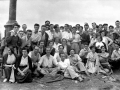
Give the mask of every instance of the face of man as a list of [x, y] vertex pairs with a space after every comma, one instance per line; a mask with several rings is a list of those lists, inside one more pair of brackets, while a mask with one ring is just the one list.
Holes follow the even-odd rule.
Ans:
[[27, 57], [28, 55], [27, 50], [22, 50], [23, 57]]
[[70, 55], [74, 55], [75, 53], [74, 49], [73, 51], [72, 49], [70, 52]]
[[35, 32], [38, 32], [39, 28], [39, 26], [34, 26]]
[[76, 33], [76, 28], [72, 28], [72, 32], [75, 33]]
[[90, 27], [87, 25], [84, 26], [85, 30], [86, 30]]
[[92, 23], [93, 30], [95, 27], [96, 29], [96, 23]]
[[50, 48], [46, 48], [46, 54], [48, 54], [49, 55], [51, 51], [51, 49]]
[[22, 38], [24, 33], [23, 32], [23, 31], [20, 31], [19, 33]]
[[40, 42], [40, 46], [44, 47], [42, 46], [44, 46], [44, 42]]
[[27, 32], [27, 37], [30, 38], [32, 34], [32, 32]]
[[44, 25], [50, 25], [50, 22], [48, 21], [44, 23], [46, 24]]
[[120, 22], [116, 22], [115, 24], [117, 28], [118, 27], [120, 26]]
[[63, 47], [61, 45], [59, 48], [59, 52], [62, 52], [63, 51]]
[[67, 42], [64, 38], [62, 41], [63, 46], [64, 45], [68, 44], [67, 43]]
[[68, 30], [68, 26], [66, 25], [64, 26], [65, 30]]
[[43, 34], [47, 29], [46, 28], [46, 27], [42, 27], [41, 29]]
[[27, 29], [27, 25], [25, 24], [23, 24], [22, 27], [23, 30], [26, 30]]
[[61, 54], [61, 60], [64, 61], [66, 57], [65, 54]]
[[19, 27], [18, 26], [14, 26], [13, 31], [14, 29], [15, 34], [16, 33], [19, 31]]
[[53, 30], [54, 26], [55, 25], [50, 25], [50, 30]]
[[36, 46], [34, 49], [34, 52], [37, 53], [39, 52], [39, 47]]

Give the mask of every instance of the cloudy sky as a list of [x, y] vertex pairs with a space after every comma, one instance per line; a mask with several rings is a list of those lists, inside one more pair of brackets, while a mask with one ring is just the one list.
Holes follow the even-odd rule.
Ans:
[[[57, 23], [61, 25], [63, 25], [66, 23], [68, 23], [74, 25], [77, 23], [81, 24], [82, 25], [86, 22], [88, 22], [90, 25], [92, 22], [96, 22], [97, 24], [102, 23], [108, 23], [114, 25], [114, 23], [116, 20], [120, 20], [120, 0], [17, 0], [17, 20], [20, 25], [24, 24], [25, 23], [27, 24], [29, 29], [33, 29], [34, 22], [35, 23], [39, 23], [40, 25], [44, 24], [45, 19], [46, 20], [50, 20], [53, 24]], [[0, 0], [0, 31], [3, 33], [5, 24], [8, 20], [9, 8], [9, 0]], [[3, 34], [1, 35], [3, 36]]]

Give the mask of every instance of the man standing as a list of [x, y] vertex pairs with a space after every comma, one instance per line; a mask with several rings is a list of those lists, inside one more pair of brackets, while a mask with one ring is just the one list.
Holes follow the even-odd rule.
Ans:
[[32, 43], [33, 45], [37, 45], [38, 43], [41, 39], [41, 35], [39, 31], [40, 24], [39, 26], [39, 24], [35, 24], [34, 27], [35, 30], [34, 31], [32, 34]]
[[20, 26], [21, 25], [15, 24], [13, 25], [13, 29], [10, 34], [12, 34], [6, 38], [7, 45], [8, 47], [11, 46], [14, 48], [14, 53], [18, 54], [18, 51], [22, 43], [20, 37], [19, 39], [18, 33]]

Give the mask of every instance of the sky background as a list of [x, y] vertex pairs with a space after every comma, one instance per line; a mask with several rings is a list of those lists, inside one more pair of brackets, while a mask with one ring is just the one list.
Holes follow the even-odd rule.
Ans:
[[[107, 23], [110, 25], [114, 25], [114, 24], [116, 20], [120, 20], [120, 0], [17, 0], [17, 22], [21, 25], [25, 23], [28, 27], [28, 29], [33, 29], [33, 27], [35, 23], [39, 23], [41, 26], [46, 20], [50, 20], [52, 24], [58, 24], [63, 25], [67, 23], [73, 25], [77, 24], [78, 22], [80, 25], [84, 25], [85, 22], [87, 22], [91, 25], [92, 22], [96, 22], [98, 24], [103, 23]], [[4, 26], [8, 20], [9, 14], [9, 0], [0, 0], [0, 31], [2, 34], [2, 38], [4, 34]]]

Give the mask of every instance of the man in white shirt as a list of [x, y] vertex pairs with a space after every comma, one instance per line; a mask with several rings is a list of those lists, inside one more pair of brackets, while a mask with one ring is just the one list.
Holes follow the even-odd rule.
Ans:
[[41, 39], [41, 33], [39, 31], [39, 26], [40, 28], [39, 24], [35, 24], [34, 27], [35, 30], [34, 31], [32, 34], [32, 43], [35, 45], [39, 44], [38, 43]]
[[50, 24], [50, 30], [46, 31], [47, 35], [48, 33], [49, 38], [48, 39], [49, 41], [53, 40], [54, 30], [53, 31], [54, 25], [52, 24]]
[[69, 29], [67, 24], [65, 24], [65, 31], [62, 32], [62, 40], [64, 38], [65, 39], [69, 42], [70, 42], [72, 38], [72, 34]]
[[57, 73], [58, 69], [57, 67], [58, 63], [57, 62], [51, 54], [50, 56], [51, 49], [52, 48], [48, 47], [46, 49], [46, 54], [42, 56], [38, 63], [38, 67], [37, 68], [38, 72], [39, 72], [44, 75], [51, 74], [51, 75], [55, 75]]
[[65, 77], [69, 77], [70, 78], [75, 79], [81, 82], [83, 79], [78, 75], [79, 74], [75, 72], [77, 71], [75, 71], [73, 66], [70, 66], [70, 60], [68, 59], [66, 59], [66, 57], [65, 53], [61, 53], [60, 56], [61, 59], [58, 63], [59, 68], [62, 70], [63, 70], [64, 74]]

